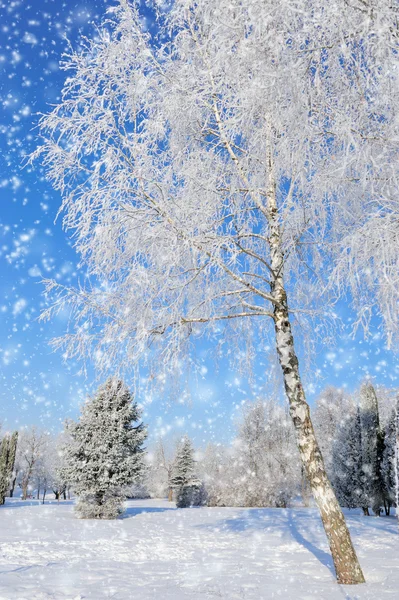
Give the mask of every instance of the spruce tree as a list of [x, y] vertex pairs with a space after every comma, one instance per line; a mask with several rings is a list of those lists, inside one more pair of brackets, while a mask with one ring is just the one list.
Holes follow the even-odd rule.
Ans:
[[64, 465], [60, 471], [61, 478], [72, 486], [79, 499], [76, 508], [78, 515], [83, 518], [116, 518], [122, 511], [123, 502], [126, 497], [126, 488], [140, 480], [144, 470], [143, 453], [143, 443], [147, 436], [146, 429], [142, 423], [134, 424], [140, 419], [140, 411], [126, 385], [118, 378], [110, 378], [99, 389], [93, 398], [89, 399], [83, 407], [78, 422], [69, 422], [66, 427], [71, 439], [64, 449]]
[[382, 476], [381, 467], [383, 458], [384, 438], [380, 424], [377, 395], [371, 382], [367, 382], [361, 386], [360, 395], [361, 420], [362, 430], [362, 441], [363, 469], [365, 477], [365, 489], [367, 505], [371, 507], [376, 515], [380, 514], [382, 505], [384, 504], [384, 484]]
[[343, 507], [352, 508], [364, 507], [366, 503], [365, 496], [365, 477], [362, 466], [362, 442], [360, 412], [358, 406], [354, 415], [350, 415], [339, 427], [336, 439], [334, 440], [332, 453], [334, 470], [334, 485], [338, 500]]
[[194, 450], [190, 439], [186, 435], [182, 440], [177, 452], [173, 466], [170, 482], [175, 491], [176, 497], [176, 504], [178, 508], [184, 508], [201, 504], [201, 482], [196, 475], [195, 470]]

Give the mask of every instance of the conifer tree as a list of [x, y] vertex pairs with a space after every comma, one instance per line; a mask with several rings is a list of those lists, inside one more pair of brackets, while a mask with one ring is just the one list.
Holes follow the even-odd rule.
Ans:
[[332, 456], [334, 468], [334, 487], [339, 501], [342, 506], [349, 508], [353, 508], [362, 507], [365, 512], [367, 504], [365, 494], [365, 477], [362, 466], [362, 444], [360, 410], [357, 406], [355, 415], [350, 415], [339, 427], [337, 436], [333, 444]]
[[64, 449], [64, 465], [62, 469], [61, 478], [71, 484], [79, 499], [76, 508], [78, 515], [83, 518], [116, 518], [122, 511], [122, 505], [126, 495], [126, 487], [139, 481], [143, 473], [144, 467], [142, 446], [147, 434], [143, 423], [133, 424], [140, 419], [140, 411], [127, 387], [121, 380], [110, 378], [99, 389], [93, 398], [89, 399], [82, 408], [82, 412], [78, 422], [68, 422], [67, 429], [71, 439]]
[[395, 448], [394, 466], [395, 486], [395, 500], [397, 515], [399, 518], [399, 395], [396, 402], [396, 406], [395, 435], [396, 439]]
[[171, 484], [175, 490], [176, 496], [176, 504], [178, 508], [185, 508], [191, 506], [200, 504], [200, 499], [201, 483], [196, 474], [195, 469], [194, 450], [190, 439], [186, 435], [182, 441], [179, 448], [178, 448], [171, 475]]
[[9, 445], [9, 439], [7, 435], [2, 438], [0, 450], [0, 504], [4, 504], [7, 485], [6, 475], [7, 471], [7, 465]]
[[16, 430], [11, 436], [7, 435], [3, 438], [0, 449], [0, 505], [4, 504], [6, 495], [9, 488], [14, 467], [18, 437], [18, 433]]
[[382, 476], [381, 467], [383, 458], [384, 438], [380, 424], [377, 395], [371, 382], [367, 382], [361, 386], [360, 395], [360, 404], [361, 414], [362, 436], [363, 469], [365, 477], [365, 490], [367, 505], [371, 507], [375, 514], [379, 515], [384, 501], [384, 484]]
[[389, 420], [385, 428], [383, 458], [381, 467], [384, 486], [384, 506], [386, 514], [389, 515], [391, 506], [395, 503], [397, 491], [396, 489], [397, 481], [396, 471], [397, 467], [396, 461], [397, 455], [396, 447], [397, 441], [397, 419], [396, 410], [393, 410]]

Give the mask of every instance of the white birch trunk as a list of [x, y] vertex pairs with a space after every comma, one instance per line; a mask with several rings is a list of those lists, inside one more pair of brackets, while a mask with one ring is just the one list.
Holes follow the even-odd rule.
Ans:
[[284, 285], [284, 257], [282, 249], [278, 210], [276, 198], [276, 187], [272, 154], [270, 145], [271, 135], [268, 135], [269, 146], [267, 159], [268, 173], [267, 206], [270, 235], [269, 239], [273, 277], [271, 289], [277, 303], [274, 308], [274, 320], [277, 352], [282, 370], [286, 394], [289, 402], [290, 412], [295, 428], [298, 448], [313, 495], [319, 510], [330, 548], [335, 567], [338, 584], [359, 584], [365, 581], [360, 565], [357, 558], [343, 514], [327, 476], [321, 452], [316, 439], [299, 371], [299, 364], [295, 349], [289, 314], [286, 291]]

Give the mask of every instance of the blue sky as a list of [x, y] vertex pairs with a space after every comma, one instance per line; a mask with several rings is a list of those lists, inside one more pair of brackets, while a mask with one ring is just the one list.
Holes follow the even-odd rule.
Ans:
[[[46, 276], [66, 283], [76, 281], [78, 274], [78, 260], [70, 242], [59, 221], [54, 222], [61, 198], [44, 179], [39, 168], [23, 168], [24, 156], [35, 148], [38, 113], [45, 112], [50, 104], [56, 102], [65, 77], [58, 64], [65, 46], [65, 35], [75, 44], [81, 32], [91, 34], [93, 22], [98, 22], [112, 3], [103, 1], [59, 2], [55, 0], [41, 0], [4, 2], [0, 0], [0, 194], [0, 418], [6, 429], [32, 423], [59, 430], [65, 417], [77, 417], [79, 405], [93, 386], [94, 374], [90, 372], [87, 378], [78, 374], [80, 365], [72, 362], [64, 364], [61, 354], [54, 354], [48, 344], [51, 338], [63, 334], [66, 324], [62, 317], [47, 323], [37, 322], [43, 303], [41, 279]], [[144, 417], [153, 435], [164, 434], [175, 436], [187, 431], [201, 445], [212, 439], [228, 440], [232, 435], [238, 407], [251, 395], [272, 393], [272, 383], [266, 380], [265, 373], [273, 373], [273, 361], [268, 365], [265, 359], [255, 367], [254, 380], [251, 384], [222, 363], [217, 373], [214, 368], [209, 346], [198, 345], [198, 355], [204, 363], [198, 380], [192, 382], [190, 395], [178, 393], [174, 401], [167, 400], [161, 392], [140, 392], [137, 399], [144, 405]], [[345, 330], [334, 348], [320, 348], [311, 371], [308, 375], [308, 396], [311, 402], [322, 388], [329, 384], [354, 389], [366, 374], [373, 376], [376, 382], [391, 387], [397, 386], [399, 371], [396, 355], [386, 350], [376, 322], [374, 335], [366, 342], [359, 333], [354, 341]], [[342, 301], [338, 309], [345, 323], [352, 317]]]

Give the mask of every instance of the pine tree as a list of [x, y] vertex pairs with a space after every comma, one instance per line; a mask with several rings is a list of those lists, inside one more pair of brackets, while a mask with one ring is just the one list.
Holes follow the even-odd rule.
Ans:
[[99, 389], [95, 396], [87, 401], [83, 407], [79, 422], [68, 422], [67, 429], [72, 441], [64, 447], [64, 466], [61, 470], [61, 478], [71, 484], [79, 499], [76, 509], [81, 518], [115, 518], [121, 513], [127, 486], [140, 481], [144, 468], [142, 445], [147, 436], [146, 429], [142, 423], [134, 425], [140, 418], [140, 411], [136, 403], [132, 401], [132, 395], [124, 383], [116, 378], [110, 378]]
[[178, 508], [184, 508], [201, 504], [201, 495], [202, 488], [201, 483], [196, 474], [195, 469], [194, 450], [190, 439], [186, 435], [182, 440], [177, 452], [173, 467], [171, 477], [171, 486], [175, 489], [176, 497], [176, 504]]
[[349, 416], [341, 425], [338, 430], [337, 436], [333, 443], [332, 456], [332, 460], [334, 471], [334, 487], [341, 506], [352, 508], [364, 507], [366, 503], [365, 496], [365, 476], [363, 471], [361, 419], [359, 407], [357, 407], [355, 414]]
[[383, 458], [384, 438], [382, 430], [380, 425], [377, 396], [374, 388], [371, 382], [367, 382], [361, 386], [360, 395], [360, 404], [361, 414], [362, 436], [363, 469], [365, 477], [365, 490], [367, 505], [371, 507], [378, 516], [381, 512], [381, 508], [384, 503], [384, 484], [382, 476], [381, 467]]
[[14, 467], [18, 436], [18, 432], [14, 432], [11, 436], [7, 435], [3, 438], [0, 449], [0, 505], [4, 504], [6, 495], [9, 489]]

